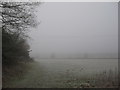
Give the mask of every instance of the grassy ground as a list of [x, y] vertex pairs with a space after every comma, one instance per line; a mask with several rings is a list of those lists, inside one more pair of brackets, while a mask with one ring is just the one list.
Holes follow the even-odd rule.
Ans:
[[3, 71], [3, 88], [74, 88], [91, 87], [89, 88], [98, 87], [112, 87], [110, 88], [117, 87], [118, 85], [118, 72], [116, 68], [113, 72], [113, 70], [98, 72], [100, 73], [85, 75], [81, 76], [77, 76], [70, 70], [65, 71], [67, 72], [62, 73], [58, 71], [55, 72], [54, 70], [49, 70], [49, 67], [44, 67], [44, 65], [39, 62], [31, 62], [33, 63], [28, 63], [26, 64], [22, 63], [18, 65], [14, 66], [10, 68], [4, 68]]
[[7, 87], [5, 88], [10, 87], [11, 87], [11, 86], [14, 81], [18, 81], [22, 79], [24, 79], [24, 77], [29, 71], [32, 67], [32, 64], [31, 66], [32, 63], [20, 63], [16, 65], [6, 66], [8, 67], [4, 66], [3, 65], [2, 72], [2, 87]]
[[98, 88], [117, 88], [118, 86], [118, 71], [116, 70], [117, 71], [108, 70], [110, 71], [105, 71], [94, 74], [92, 74], [81, 76], [76, 76], [72, 75], [72, 72], [71, 74], [69, 73], [71, 75], [68, 75], [66, 74], [67, 77], [63, 77], [66, 78], [65, 82], [63, 83], [65, 83], [67, 87], [72, 88], [80, 88], [84, 87], [95, 88], [93, 87]]
[[42, 70], [42, 68], [38, 62], [34, 62], [30, 63], [21, 63], [21, 64], [8, 68], [10, 67], [3, 69], [3, 73], [4, 72], [2, 76], [3, 76], [2, 81], [3, 79], [2, 87], [5, 88], [34, 88], [41, 87], [42, 85], [44, 73]]

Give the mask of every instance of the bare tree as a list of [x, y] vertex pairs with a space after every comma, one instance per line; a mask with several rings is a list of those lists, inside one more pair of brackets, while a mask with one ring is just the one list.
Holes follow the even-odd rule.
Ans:
[[2, 2], [1, 1], [0, 6], [2, 9], [2, 11], [0, 13], [2, 17], [1, 20], [2, 18], [1, 22], [2, 20], [2, 29], [3, 33], [4, 31], [8, 33], [15, 34], [16, 36], [25, 35], [25, 31], [29, 30], [26, 28], [33, 26], [31, 27], [35, 27], [37, 24], [36, 19], [35, 21], [35, 17], [34, 10], [35, 6], [39, 5], [39, 3], [31, 2]]
[[0, 4], [0, 8], [3, 10], [0, 10], [0, 14], [1, 16], [0, 21], [2, 21], [2, 51], [3, 63], [6, 63], [6, 61], [8, 65], [10, 61], [12, 64], [14, 60], [15, 61], [22, 56], [26, 58], [27, 56], [29, 59], [29, 46], [26, 41], [26, 37], [28, 37], [26, 33], [29, 29], [27, 28], [31, 27], [35, 27], [37, 24], [35, 17], [34, 11], [35, 7], [39, 5], [41, 3], [29, 2], [1, 2]]

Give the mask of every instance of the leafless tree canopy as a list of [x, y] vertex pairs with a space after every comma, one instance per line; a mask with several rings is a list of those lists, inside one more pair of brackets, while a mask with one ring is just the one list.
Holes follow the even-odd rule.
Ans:
[[0, 18], [2, 22], [2, 53], [3, 61], [2, 63], [7, 65], [14, 62], [14, 61], [16, 62], [17, 60], [17, 62], [21, 61], [21, 57], [25, 60], [30, 59], [29, 54], [29, 50], [30, 48], [26, 40], [27, 34], [26, 34], [29, 29], [27, 28], [31, 27], [35, 27], [37, 24], [37, 20], [36, 22], [34, 11], [35, 11], [35, 7], [39, 5], [39, 3], [27, 2], [3, 2], [1, 3], [0, 4], [0, 8], [2, 9], [0, 13], [1, 14], [1, 18]]
[[37, 23], [35, 19], [34, 10], [35, 6], [36, 6], [40, 3], [36, 3], [30, 2], [32, 3], [28, 2], [30, 3], [26, 2], [2, 2], [0, 6], [1, 8], [2, 6], [2, 12], [0, 12], [0, 13], [2, 17], [2, 30], [12, 34], [16, 34], [20, 35], [21, 33], [24, 34], [25, 34], [25, 31], [27, 31], [27, 28], [32, 26], [33, 27], [37, 25]]

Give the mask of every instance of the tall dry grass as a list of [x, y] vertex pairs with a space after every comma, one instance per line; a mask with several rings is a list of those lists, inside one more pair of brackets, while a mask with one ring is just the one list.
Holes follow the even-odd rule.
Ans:
[[112, 69], [102, 71], [97, 73], [89, 74], [81, 76], [75, 76], [69, 71], [66, 72], [66, 76], [64, 76], [65, 80], [65, 82], [64, 82], [66, 86], [66, 87], [73, 88], [81, 88], [85, 87], [90, 88], [96, 87], [94, 88], [118, 88], [119, 84], [118, 86], [118, 70], [116, 67], [113, 71]]

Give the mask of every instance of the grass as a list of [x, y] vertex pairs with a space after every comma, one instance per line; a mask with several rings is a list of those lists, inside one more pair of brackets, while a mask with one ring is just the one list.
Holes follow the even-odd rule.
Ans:
[[12, 81], [16, 81], [17, 79], [17, 81], [23, 79], [23, 77], [26, 76], [24, 75], [28, 73], [26, 72], [30, 72], [29, 71], [32, 67], [31, 68], [31, 63], [20, 63], [15, 65], [9, 66], [3, 66], [2, 71], [2, 87], [6, 87], [6, 88], [10, 86], [12, 82]]
[[38, 88], [42, 86], [41, 83], [42, 85], [43, 79], [40, 77], [44, 76], [42, 72], [41, 66], [37, 64], [39, 64], [39, 63], [35, 61], [31, 63], [25, 63], [27, 64], [23, 63], [18, 64], [20, 65], [13, 66], [9, 68], [10, 67], [4, 68], [3, 69], [3, 75], [2, 79], [3, 81], [2, 85], [3, 83], [2, 87], [5, 88]]
[[[86, 87], [93, 88], [114, 88], [118, 87], [118, 71], [116, 67], [115, 70], [109, 69], [111, 70], [106, 71], [106, 70], [99, 72], [88, 74], [82, 74], [81, 76], [80, 73], [84, 73], [81, 71], [78, 72], [80, 74], [76, 74], [72, 69], [66, 70], [65, 71], [65, 72], [54, 71], [53, 68], [51, 69], [44, 67], [45, 66], [41, 64], [43, 63], [36, 62], [32, 62], [34, 63], [21, 63], [18, 65], [10, 67], [3, 68], [3, 87], [6, 88], [81, 88]], [[83, 68], [82, 70], [84, 70]]]
[[104, 70], [106, 71], [99, 72], [95, 74], [96, 73], [87, 75], [79, 76], [73, 76], [75, 75], [70, 72], [69, 73], [67, 72], [65, 76], [64, 74], [64, 81], [65, 79], [64, 83], [66, 87], [71, 88], [81, 88], [85, 87], [90, 88], [117, 88], [118, 86], [118, 74], [117, 67], [115, 70], [111, 70], [111, 69], [108, 71]]

